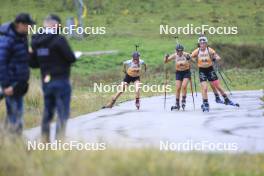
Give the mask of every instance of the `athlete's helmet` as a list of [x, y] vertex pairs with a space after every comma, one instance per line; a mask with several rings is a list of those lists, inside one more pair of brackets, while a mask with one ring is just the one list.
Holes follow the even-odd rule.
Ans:
[[203, 36], [202, 36], [198, 38], [198, 43], [208, 43], [208, 41], [207, 37]]
[[132, 55], [133, 58], [139, 58], [140, 57], [140, 53], [138, 52], [134, 52]]
[[179, 44], [177, 44], [176, 47], [176, 51], [183, 51], [184, 49], [183, 45]]

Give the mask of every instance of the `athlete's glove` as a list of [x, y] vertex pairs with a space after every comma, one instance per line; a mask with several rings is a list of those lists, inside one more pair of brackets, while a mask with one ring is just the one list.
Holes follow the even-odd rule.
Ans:
[[186, 58], [188, 61], [191, 60], [191, 58], [188, 54]]
[[212, 61], [215, 62], [216, 60], [215, 56], [214, 58], [213, 56]]
[[168, 54], [166, 54], [164, 59], [164, 63], [167, 63], [168, 59], [170, 55]]

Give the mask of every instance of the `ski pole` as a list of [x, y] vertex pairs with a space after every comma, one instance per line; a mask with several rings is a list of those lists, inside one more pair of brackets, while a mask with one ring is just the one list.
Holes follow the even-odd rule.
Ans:
[[224, 77], [227, 78], [228, 82], [230, 82], [228, 83], [233, 82], [228, 78], [227, 77], [223, 71], [222, 70], [219, 64], [216, 63], [216, 61], [213, 61], [213, 65], [214, 69], [218, 72], [222, 72], [223, 77]]
[[164, 109], [166, 109], [166, 104], [167, 90], [166, 89], [167, 85], [168, 71], [164, 63], [165, 78], [164, 87]]
[[195, 105], [193, 91], [192, 80], [190, 76], [190, 85], [192, 97], [193, 101], [193, 106], [195, 111]]
[[229, 76], [225, 73], [220, 65], [218, 65], [219, 69], [218, 67], [219, 71], [220, 71], [223, 73], [223, 77], [224, 75], [231, 84], [232, 82], [232, 81]]
[[176, 36], [174, 37], [176, 41], [176, 44], [179, 44], [179, 40], [177, 39], [180, 37]]
[[135, 44], [136, 51], [138, 51], [139, 45], [137, 44]]
[[221, 72], [219, 72], [219, 73], [221, 77], [224, 82], [225, 85], [230, 93], [231, 96], [232, 94], [232, 93], [225, 80], [223, 77]]
[[196, 75], [195, 70], [193, 70], [193, 76], [194, 78], [193, 82], [194, 80], [194, 85], [196, 96], [197, 98], [197, 91], [196, 82], [196, 78], [195, 73]]
[[[218, 68], [218, 72], [222, 79], [224, 83], [230, 94], [231, 96], [232, 94], [232, 93], [227, 83], [222, 74], [220, 70]], [[218, 64], [219, 63], [215, 62], [216, 66], [219, 68]]]

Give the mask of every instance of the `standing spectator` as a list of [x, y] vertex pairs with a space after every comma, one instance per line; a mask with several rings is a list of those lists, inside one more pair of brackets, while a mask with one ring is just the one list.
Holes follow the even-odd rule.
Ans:
[[27, 91], [28, 87], [28, 82], [30, 73], [29, 70], [29, 61], [28, 42], [27, 38], [28, 32], [28, 26], [35, 23], [32, 19], [30, 15], [26, 13], [19, 13], [16, 17], [14, 22], [10, 22], [3, 24], [0, 28], [0, 86], [6, 101], [7, 115], [5, 126], [10, 133], [15, 134], [22, 134], [23, 124], [23, 97]]
[[44, 96], [44, 110], [41, 128], [42, 138], [44, 142], [50, 142], [50, 124], [53, 118], [55, 109], [57, 110], [58, 116], [56, 127], [56, 139], [60, 139], [64, 138], [67, 119], [69, 118], [70, 112], [71, 87], [69, 79], [70, 75], [70, 69], [71, 65], [76, 59], [65, 37], [59, 34], [59, 27], [61, 23], [60, 18], [56, 15], [49, 15], [44, 21], [44, 30], [42, 34], [37, 34], [32, 36], [32, 49], [31, 66], [34, 68], [40, 68], [42, 81], [42, 85]]

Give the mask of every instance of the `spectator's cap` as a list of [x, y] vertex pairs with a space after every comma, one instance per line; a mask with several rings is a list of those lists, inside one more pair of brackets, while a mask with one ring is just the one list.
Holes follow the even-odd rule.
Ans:
[[14, 22], [17, 23], [21, 23], [31, 25], [36, 24], [34, 20], [32, 18], [30, 14], [26, 13], [21, 13], [17, 15]]
[[47, 16], [46, 19], [47, 20], [53, 20], [59, 23], [60, 24], [61, 24], [61, 20], [59, 16], [54, 14], [51, 14]]

